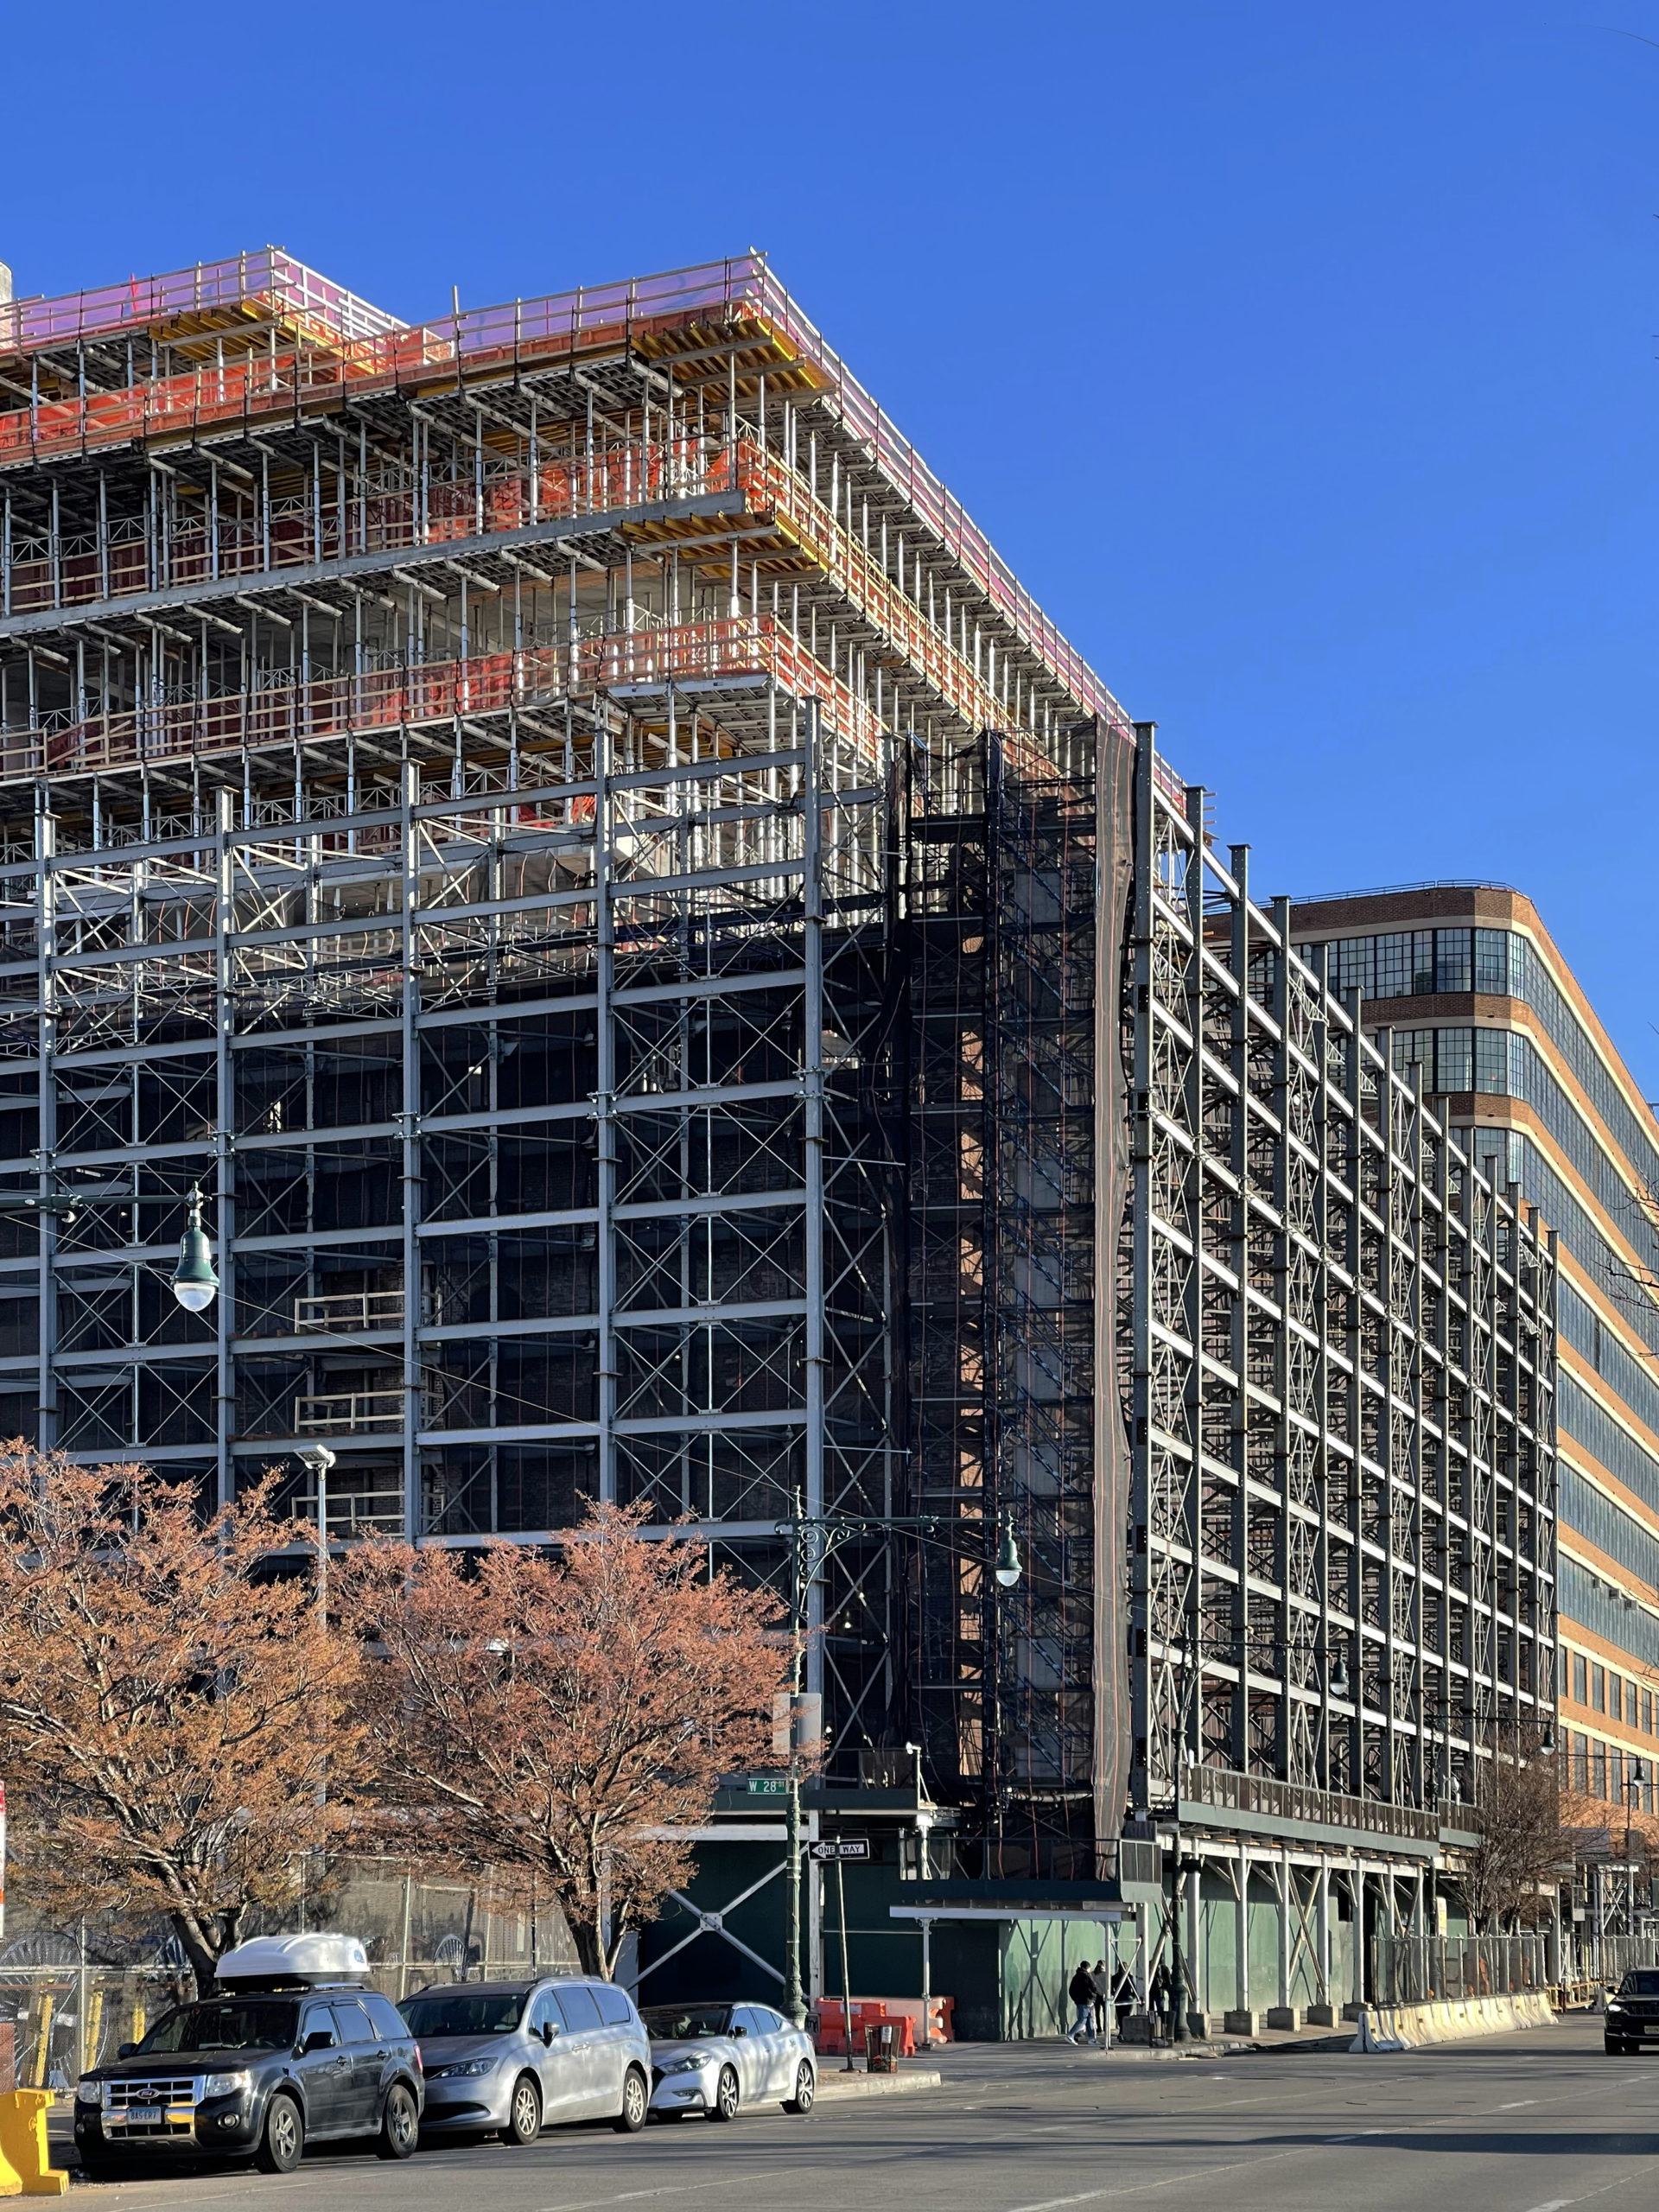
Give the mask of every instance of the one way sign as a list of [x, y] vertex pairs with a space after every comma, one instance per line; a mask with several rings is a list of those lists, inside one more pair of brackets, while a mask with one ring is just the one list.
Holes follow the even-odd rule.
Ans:
[[809, 1847], [810, 1857], [820, 1861], [868, 1861], [871, 1858], [870, 1840], [867, 1837], [845, 1836], [838, 1839], [815, 1842]]

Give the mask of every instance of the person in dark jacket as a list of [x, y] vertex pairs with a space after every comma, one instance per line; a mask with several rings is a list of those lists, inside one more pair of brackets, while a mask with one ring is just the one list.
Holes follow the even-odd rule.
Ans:
[[1149, 2003], [1159, 2040], [1163, 2039], [1167, 2033], [1171, 1990], [1171, 1979], [1166, 1965], [1160, 1962], [1153, 1978], [1149, 1993]]
[[1092, 2014], [1093, 2031], [1096, 2040], [1106, 2034], [1108, 2009], [1111, 1996], [1110, 1979], [1103, 1959], [1096, 1962], [1090, 1973], [1094, 1993]]
[[1126, 2024], [1134, 2009], [1135, 1996], [1134, 1979], [1128, 1967], [1120, 1961], [1116, 1967], [1112, 1978], [1113, 1999], [1117, 2037], [1122, 2040]]
[[1094, 1994], [1094, 1982], [1091, 1970], [1086, 1960], [1079, 1962], [1068, 1986], [1067, 1995], [1075, 2009], [1075, 2018], [1067, 2038], [1075, 2044], [1086, 2040], [1091, 2044], [1095, 2041], [1092, 2028]]

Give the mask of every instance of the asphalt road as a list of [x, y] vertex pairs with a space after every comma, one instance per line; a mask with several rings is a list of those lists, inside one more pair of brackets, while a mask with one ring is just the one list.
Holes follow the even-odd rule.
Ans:
[[1601, 2050], [1599, 2022], [1585, 2022], [1392, 2057], [1289, 2052], [1178, 2061], [1046, 2045], [961, 2048], [943, 2056], [944, 2088], [908, 2096], [823, 2104], [806, 2120], [758, 2110], [726, 2126], [700, 2122], [654, 2126], [632, 2139], [585, 2128], [550, 2134], [528, 2151], [490, 2145], [435, 2148], [399, 2166], [359, 2153], [315, 2152], [291, 2177], [220, 2172], [85, 2186], [115, 2212], [187, 2212], [189, 2207], [289, 2206], [299, 2212], [797, 2212], [898, 2205], [906, 2212], [1062, 2212], [1062, 2208], [1147, 2206], [1175, 2212], [1560, 2212], [1586, 2203], [1603, 2212], [1649, 2211], [1659, 2187], [1659, 2058], [1609, 2059]]

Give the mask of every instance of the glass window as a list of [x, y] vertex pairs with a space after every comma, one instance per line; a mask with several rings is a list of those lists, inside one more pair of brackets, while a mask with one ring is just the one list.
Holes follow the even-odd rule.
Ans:
[[575, 2033], [595, 2030], [601, 2024], [600, 2013], [592, 1992], [581, 1985], [559, 1988], [556, 1999], [568, 2031]]
[[1617, 1720], [1623, 1719], [1622, 1694], [1623, 1688], [1622, 1679], [1614, 1673], [1609, 1673], [1609, 1716]]
[[1607, 1758], [1605, 1745], [1596, 1745], [1592, 1757], [1592, 1794], [1605, 1801], [1608, 1793]]
[[1509, 988], [1509, 932], [1478, 928], [1475, 932], [1474, 959], [1475, 977], [1474, 987], [1476, 992], [1497, 995], [1507, 995]]
[[1479, 1028], [1473, 1033], [1474, 1052], [1475, 1090], [1490, 1095], [1505, 1095], [1508, 1090], [1510, 1037], [1507, 1032]]
[[429, 1991], [411, 1998], [399, 2008], [412, 2033], [418, 2038], [505, 2033], [517, 2027], [527, 1993], [523, 1988], [484, 1990], [474, 1987]]
[[730, 2005], [715, 2004], [678, 2006], [657, 2005], [642, 2009], [641, 2016], [649, 2035], [656, 2040], [680, 2040], [701, 2035], [722, 2035], [728, 2032], [733, 2011]]
[[1600, 1665], [1592, 1668], [1591, 1679], [1592, 1710], [1604, 1713], [1606, 1708], [1605, 1671]]
[[1469, 993], [1471, 988], [1471, 930], [1466, 929], [1438, 930], [1435, 933], [1435, 989], [1440, 993]]
[[1471, 1092], [1472, 1089], [1472, 1032], [1467, 1028], [1443, 1029], [1438, 1032], [1436, 1089], [1443, 1094]]
[[1642, 1715], [1641, 1725], [1643, 1732], [1650, 1735], [1654, 1732], [1653, 1718], [1653, 1700], [1651, 1692], [1644, 1690], [1642, 1694]]
[[1431, 995], [1434, 988], [1433, 932], [1431, 929], [1413, 932], [1413, 973], [1412, 988], [1414, 995]]
[[141, 2054], [235, 2050], [281, 2049], [296, 2040], [296, 2005], [291, 2001], [234, 1999], [188, 2005], [169, 2014], [153, 2026], [138, 2046]]
[[395, 2005], [386, 1998], [371, 1991], [361, 1999], [378, 2037], [391, 2041], [400, 2041], [406, 2037], [408, 2031]]
[[341, 2039], [340, 2028], [331, 2005], [315, 2001], [303, 2006], [299, 2024], [299, 2039], [302, 2044], [315, 2035], [327, 2033], [330, 2044], [337, 2044]]
[[1588, 1703], [1587, 1661], [1582, 1653], [1573, 1653], [1572, 1656], [1573, 1681], [1573, 1696], [1578, 1704], [1584, 1706]]
[[1383, 935], [1375, 941], [1374, 960], [1376, 995], [1385, 998], [1407, 995], [1410, 988], [1412, 972], [1412, 939], [1409, 932]]
[[554, 1993], [549, 1989], [543, 1989], [537, 1993], [532, 2002], [528, 2024], [530, 2034], [540, 2037], [545, 2026], [551, 2024], [562, 2030], [563, 2021]]
[[632, 2008], [625, 1992], [613, 1986], [594, 1985], [593, 1991], [601, 2019], [607, 2024], [628, 2024], [632, 2019]]
[[1426, 1093], [1433, 1091], [1434, 1085], [1433, 1050], [1435, 1032], [1427, 1028], [1396, 1028], [1394, 1032], [1394, 1062], [1396, 1071], [1405, 1075], [1414, 1064], [1421, 1066], [1422, 1088]]
[[1335, 947], [1335, 974], [1332, 985], [1338, 999], [1355, 989], [1360, 990], [1368, 997], [1374, 995], [1374, 940], [1368, 938], [1339, 940]]
[[376, 2031], [363, 2005], [358, 2002], [336, 2000], [334, 2008], [345, 2042], [349, 2044], [378, 2041]]

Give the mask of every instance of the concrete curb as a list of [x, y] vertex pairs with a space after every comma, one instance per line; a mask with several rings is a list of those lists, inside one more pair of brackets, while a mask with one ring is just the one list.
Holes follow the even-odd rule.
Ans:
[[944, 2080], [938, 2069], [914, 2069], [889, 2075], [838, 2071], [819, 2073], [817, 2083], [818, 2103], [863, 2097], [890, 2095], [940, 2088]]

